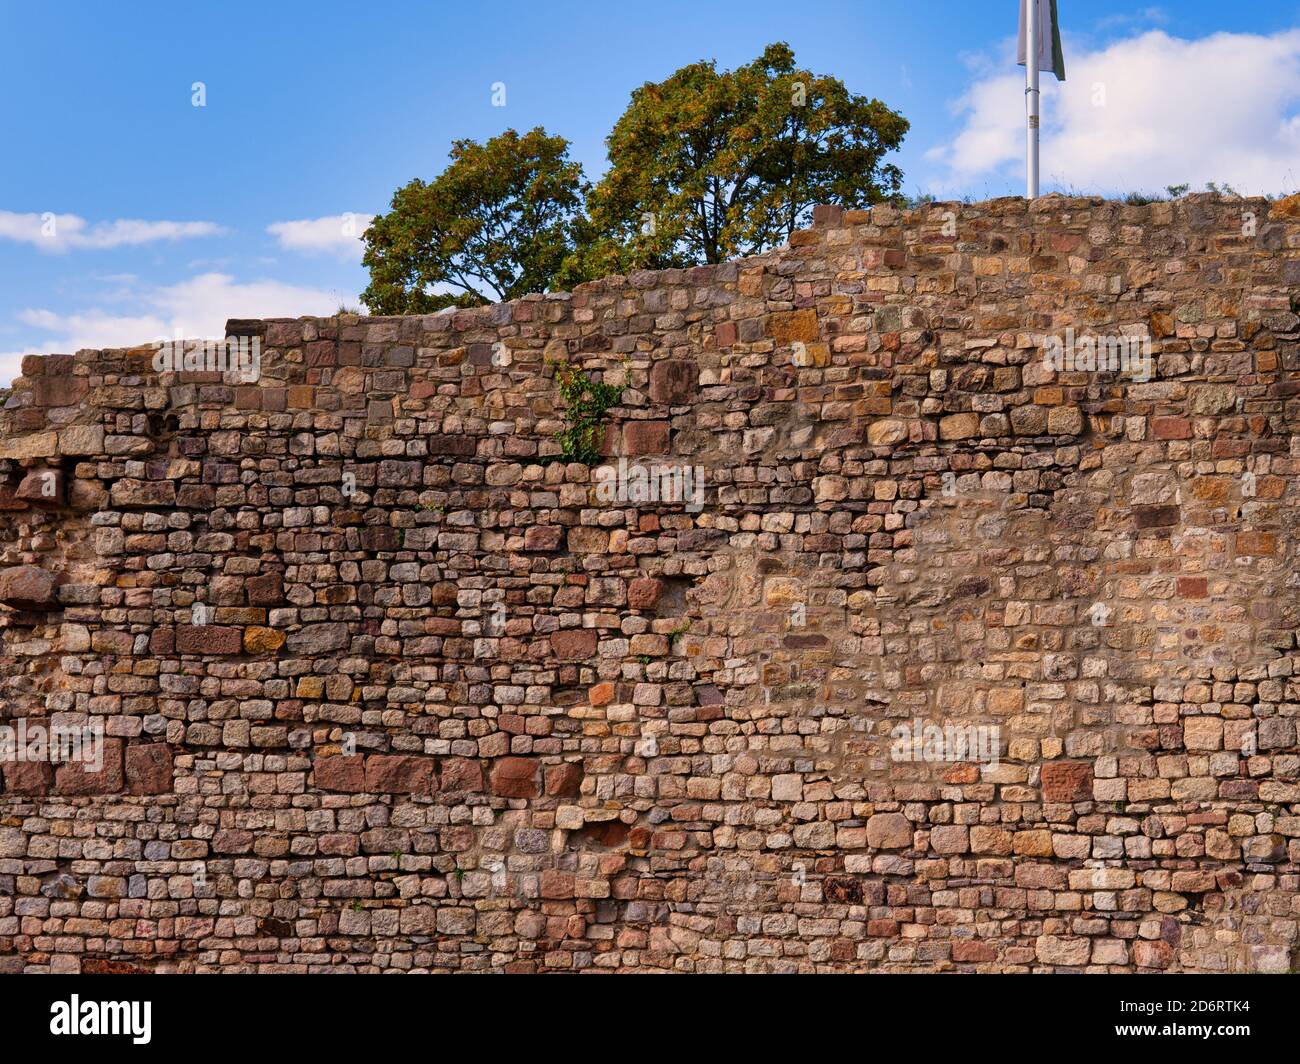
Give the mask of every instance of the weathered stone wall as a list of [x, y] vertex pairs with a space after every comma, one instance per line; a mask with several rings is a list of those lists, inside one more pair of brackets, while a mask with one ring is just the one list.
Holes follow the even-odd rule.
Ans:
[[[259, 382], [152, 372], [150, 348], [29, 359], [0, 416], [0, 717], [106, 726], [106, 766], [0, 765], [0, 970], [1053, 970], [1286, 971], [1294, 962], [1300, 913], [1300, 697], [1295, 503], [1300, 492], [1300, 226], [1295, 205], [1196, 197], [1143, 207], [1057, 197], [843, 214], [827, 208], [780, 252], [717, 267], [610, 278], [570, 293], [433, 316], [231, 323], [263, 344]], [[607, 453], [702, 468], [705, 505], [600, 501], [588, 467], [551, 461], [562, 422], [553, 359], [627, 387], [609, 422]], [[1151, 333], [1157, 376], [1047, 371], [1039, 343], [1072, 327], [1080, 335]], [[997, 727], [998, 762], [898, 760], [891, 729], [914, 721]], [[193, 625], [195, 596], [214, 612]]]

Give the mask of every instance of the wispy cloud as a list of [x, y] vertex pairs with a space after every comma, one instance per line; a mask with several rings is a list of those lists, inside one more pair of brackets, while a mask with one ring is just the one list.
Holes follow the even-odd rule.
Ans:
[[206, 221], [185, 222], [124, 219], [93, 223], [73, 214], [58, 214], [54, 212], [22, 213], [0, 210], [0, 239], [29, 244], [42, 251], [60, 253], [73, 249], [106, 249], [219, 235], [225, 232], [222, 226]]
[[375, 215], [363, 213], [346, 212], [341, 214], [316, 218], [276, 222], [267, 226], [267, 232], [275, 237], [283, 249], [301, 252], [329, 254], [355, 261], [359, 260], [363, 250], [362, 237]]
[[1168, 22], [1169, 15], [1161, 8], [1157, 6], [1150, 6], [1132, 13], [1116, 14], [1103, 17], [1097, 21], [1096, 28], [1100, 31], [1112, 30], [1142, 24], [1149, 24], [1162, 25]]
[[[1197, 189], [1212, 181], [1229, 184], [1244, 193], [1294, 191], [1300, 164], [1300, 29], [1267, 36], [1220, 33], [1197, 40], [1183, 40], [1155, 30], [1090, 51], [1066, 42], [1067, 82], [1044, 77], [1042, 159], [1044, 182], [1094, 192], [1150, 191], [1185, 182]], [[1023, 166], [1024, 136], [1023, 74], [1016, 67], [1004, 73], [980, 74], [957, 105], [964, 127], [951, 142], [931, 150], [926, 157], [947, 170], [929, 189], [938, 194], [967, 191], [982, 178], [1017, 175]]]

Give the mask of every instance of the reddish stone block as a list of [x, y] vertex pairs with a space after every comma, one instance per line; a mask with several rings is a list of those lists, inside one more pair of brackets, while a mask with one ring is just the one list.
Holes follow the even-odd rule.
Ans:
[[66, 497], [64, 473], [60, 469], [34, 469], [24, 477], [15, 492], [16, 498], [38, 505], [54, 507], [63, 505]]
[[489, 779], [491, 792], [499, 796], [517, 798], [528, 798], [537, 797], [539, 793], [537, 783], [537, 764], [533, 759], [522, 757], [502, 757], [494, 763], [491, 770]]
[[441, 763], [441, 790], [457, 792], [482, 792], [484, 784], [482, 769], [478, 761], [466, 758], [448, 758]]
[[216, 655], [228, 655], [240, 653], [242, 646], [242, 630], [235, 627], [211, 625], [178, 625], [176, 629], [176, 651], [183, 654]]
[[50, 763], [43, 761], [14, 761], [0, 762], [0, 778], [3, 784], [2, 789], [4, 793], [15, 795], [40, 796], [50, 793], [54, 783], [54, 769]]
[[653, 609], [658, 602], [663, 590], [663, 583], [658, 578], [644, 577], [632, 580], [628, 587], [628, 604], [631, 608], [640, 609]]
[[333, 341], [322, 340], [307, 343], [304, 350], [306, 365], [313, 367], [333, 366], [337, 364], [337, 344]]
[[642, 455], [667, 454], [669, 449], [670, 427], [668, 421], [632, 421], [624, 425], [624, 447], [627, 454], [635, 456]]
[[217, 853], [236, 854], [250, 852], [255, 841], [255, 836], [253, 832], [245, 830], [223, 829], [215, 832], [211, 844], [212, 852]]
[[34, 381], [32, 391], [35, 405], [43, 407], [58, 407], [75, 405], [83, 399], [89, 389], [87, 379], [83, 377], [57, 376], [41, 376]]
[[151, 654], [158, 657], [166, 656], [172, 654], [175, 648], [175, 632], [172, 627], [155, 629], [150, 635], [149, 646]]
[[130, 632], [114, 629], [101, 629], [91, 633], [91, 646], [92, 650], [104, 653], [119, 655], [130, 655], [134, 645], [134, 638]]
[[367, 550], [376, 551], [398, 549], [398, 529], [388, 526], [374, 526], [363, 529], [360, 536], [362, 547]]
[[552, 900], [565, 899], [574, 897], [575, 887], [575, 877], [573, 873], [555, 869], [544, 869], [541, 874], [540, 881], [540, 893], [543, 898]]
[[215, 490], [209, 485], [182, 485], [177, 492], [177, 506], [182, 509], [201, 510], [208, 510], [213, 508], [216, 503]]
[[564, 530], [561, 526], [549, 525], [536, 525], [526, 528], [524, 550], [535, 551], [555, 551], [559, 549], [563, 540]]
[[1091, 800], [1093, 793], [1093, 774], [1091, 762], [1050, 762], [1042, 766], [1040, 776], [1043, 798], [1045, 802], [1058, 803], [1066, 803]]
[[1137, 529], [1142, 529], [1156, 527], [1169, 527], [1176, 526], [1180, 519], [1180, 507], [1176, 505], [1168, 506], [1137, 506], [1132, 509]]
[[1165, 969], [1171, 966], [1175, 958], [1175, 951], [1170, 944], [1161, 940], [1144, 941], [1140, 940], [1133, 944], [1133, 956], [1135, 964], [1141, 968]]
[[68, 796], [82, 796], [120, 793], [124, 787], [123, 758], [123, 743], [121, 739], [104, 738], [101, 743], [101, 763], [99, 767], [84, 761], [72, 761], [55, 766], [55, 790], [58, 794]]
[[41, 432], [49, 427], [44, 411], [34, 407], [29, 407], [14, 411], [11, 415], [13, 419], [13, 429], [16, 435], [24, 435], [34, 432]]
[[599, 635], [595, 629], [568, 629], [552, 633], [550, 637], [551, 648], [554, 656], [562, 660], [587, 660], [595, 654]]
[[601, 456], [608, 457], [618, 454], [621, 446], [622, 434], [619, 424], [612, 422], [605, 422], [601, 427], [597, 450]]
[[448, 455], [471, 456], [476, 453], [477, 445], [475, 437], [467, 435], [456, 435], [434, 434], [426, 438], [426, 442], [431, 455]]
[[318, 840], [318, 849], [321, 854], [331, 856], [355, 856], [359, 851], [359, 841], [356, 835], [343, 833], [334, 833], [320, 836]]
[[315, 786], [320, 789], [350, 793], [363, 793], [366, 789], [364, 758], [360, 755], [318, 758], [313, 765], [313, 775]]
[[261, 405], [261, 389], [256, 386], [242, 386], [235, 389], [235, 408], [241, 410], [259, 410]]
[[13, 485], [6, 483], [0, 483], [0, 511], [21, 511], [29, 508], [29, 504], [23, 500], [19, 499], [16, 494], [16, 489]]
[[176, 484], [170, 480], [144, 481], [132, 478], [123, 478], [113, 483], [110, 493], [111, 502], [115, 507], [130, 508], [134, 507], [147, 508], [172, 508], [176, 501]]
[[655, 362], [651, 370], [649, 388], [650, 397], [655, 402], [670, 405], [679, 405], [690, 402], [696, 394], [699, 376], [698, 368], [694, 363], [686, 360], [669, 359]]
[[169, 746], [164, 743], [132, 745], [126, 749], [125, 765], [128, 793], [135, 795], [168, 794], [173, 788], [173, 757]]
[[87, 958], [81, 962], [81, 975], [151, 975], [150, 970], [124, 961], [103, 960]]
[[314, 406], [314, 399], [315, 387], [308, 385], [298, 385], [287, 388], [287, 406], [292, 409], [306, 409]]
[[731, 321], [727, 321], [716, 326], [714, 334], [717, 348], [722, 349], [729, 348], [735, 344], [737, 337], [737, 325]]
[[1179, 596], [1187, 598], [1205, 598], [1208, 594], [1208, 577], [1185, 577], [1179, 576], [1177, 580], [1177, 592]]
[[1276, 535], [1270, 532], [1244, 531], [1238, 533], [1236, 537], [1236, 550], [1238, 555], [1253, 556], [1264, 556], [1276, 554]]
[[56, 579], [54, 575], [36, 566], [22, 565], [0, 569], [0, 603], [19, 609], [50, 610], [57, 608], [56, 589]]
[[579, 795], [584, 774], [583, 765], [579, 762], [569, 762], [562, 765], [547, 767], [545, 774], [545, 794], [554, 797], [575, 797]]
[[998, 955], [995, 947], [983, 941], [961, 940], [953, 942], [952, 955], [952, 960], [957, 963], [982, 963], [996, 961]]
[[1152, 430], [1154, 438], [1160, 440], [1178, 440], [1191, 438], [1192, 428], [1190, 420], [1186, 418], [1176, 417], [1157, 417], [1152, 420]]
[[433, 789], [433, 762], [426, 758], [408, 755], [370, 755], [365, 758], [365, 791], [374, 793], [429, 794]]
[[266, 330], [266, 346], [274, 348], [290, 348], [299, 346], [304, 337], [303, 323], [299, 321], [291, 322], [268, 323]]
[[376, 478], [376, 484], [381, 487], [416, 487], [420, 485], [423, 469], [422, 463], [415, 461], [408, 461], [387, 460], [379, 462]]
[[282, 604], [284, 600], [282, 578], [279, 573], [270, 573], [248, 578], [246, 585], [246, 591], [249, 604], [253, 606], [274, 606]]

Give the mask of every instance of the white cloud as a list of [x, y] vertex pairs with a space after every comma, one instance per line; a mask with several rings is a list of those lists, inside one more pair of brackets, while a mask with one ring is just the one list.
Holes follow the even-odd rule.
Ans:
[[133, 346], [171, 333], [167, 319], [157, 314], [115, 315], [97, 309], [79, 313], [61, 314], [41, 309], [26, 309], [16, 315], [19, 321], [40, 332], [56, 334], [57, 339], [44, 343], [47, 350], [70, 353], [83, 348], [104, 348]]
[[375, 215], [362, 213], [347, 212], [340, 214], [311, 219], [294, 220], [271, 223], [266, 230], [276, 238], [282, 248], [300, 252], [333, 254], [345, 259], [359, 260], [362, 252], [362, 237]]
[[[97, 308], [65, 314], [42, 308], [28, 308], [16, 315], [19, 322], [31, 329], [51, 335], [26, 353], [62, 352], [72, 353], [80, 349], [136, 346], [161, 339], [222, 337], [229, 318], [327, 316], [335, 313], [343, 299], [338, 292], [299, 286], [268, 279], [240, 283], [224, 273], [205, 273], [174, 285], [139, 290], [132, 296], [134, 314], [114, 314]], [[0, 354], [0, 387], [6, 387], [18, 373], [22, 352]]]
[[149, 303], [167, 317], [172, 329], [181, 328], [186, 337], [219, 337], [224, 335], [225, 322], [231, 317], [248, 318], [326, 316], [336, 313], [341, 300], [339, 293], [266, 279], [237, 284], [228, 274], [205, 273], [178, 284], [157, 289], [148, 298]]
[[149, 221], [126, 219], [91, 224], [77, 215], [49, 213], [19, 213], [0, 210], [0, 238], [31, 245], [43, 251], [61, 253], [71, 249], [104, 249], [217, 235], [226, 231], [220, 226], [211, 222]]
[[24, 356], [25, 352], [5, 352], [0, 354], [0, 388], [6, 388], [21, 372], [21, 361]]
[[[1228, 183], [1242, 193], [1293, 192], [1300, 178], [1300, 29], [1268, 36], [1222, 33], [1192, 41], [1152, 31], [1089, 52], [1065, 42], [1067, 81], [1059, 84], [1049, 74], [1043, 77], [1042, 183], [1087, 192], [1159, 191], [1168, 185], [1186, 183], [1199, 190], [1208, 182]], [[932, 149], [926, 157], [947, 170], [929, 186], [934, 193], [970, 192], [981, 179], [1018, 177], [1024, 168], [1024, 82], [1022, 69], [1013, 66], [1007, 74], [988, 74], [975, 81], [957, 105], [965, 124], [951, 143]]]

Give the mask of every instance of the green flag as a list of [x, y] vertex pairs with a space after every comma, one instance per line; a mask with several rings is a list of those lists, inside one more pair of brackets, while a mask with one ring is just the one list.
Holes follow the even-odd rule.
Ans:
[[[1038, 28], [1038, 70], [1053, 72], [1059, 81], [1066, 80], [1056, 0], [1030, 0], [1036, 12]], [[1020, 11], [1017, 61], [1019, 65], [1026, 65], [1026, 39], [1025, 2], [1017, 0]]]

